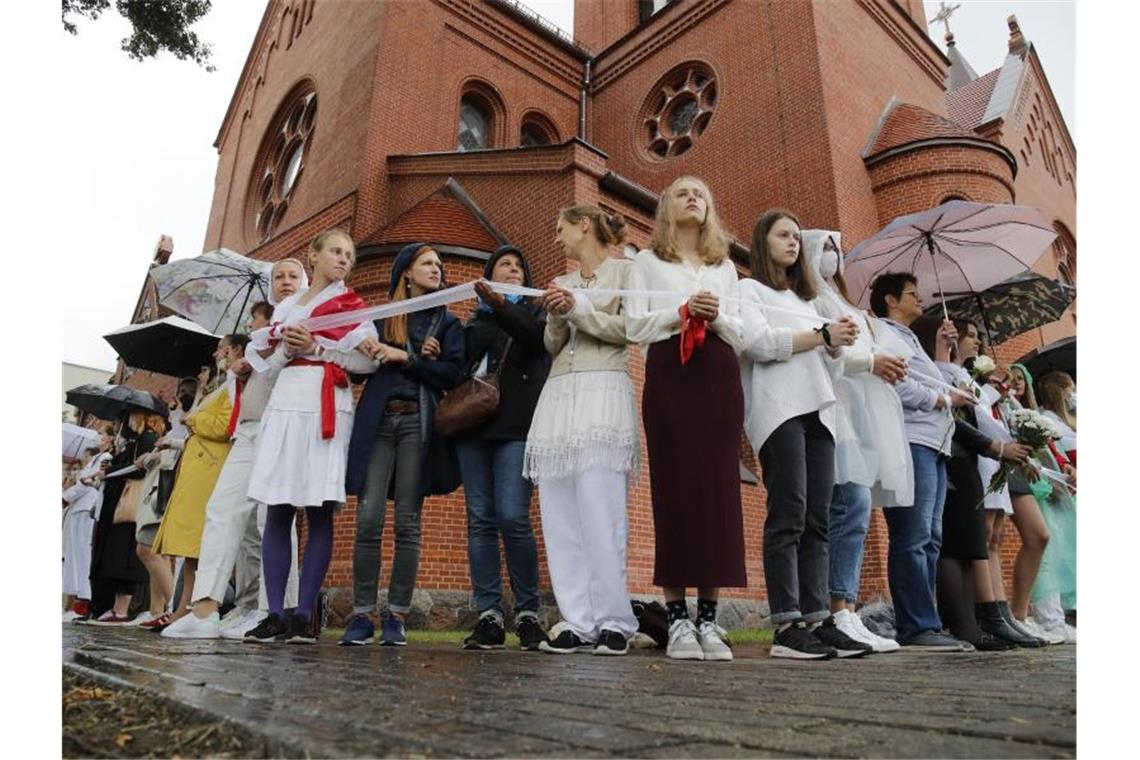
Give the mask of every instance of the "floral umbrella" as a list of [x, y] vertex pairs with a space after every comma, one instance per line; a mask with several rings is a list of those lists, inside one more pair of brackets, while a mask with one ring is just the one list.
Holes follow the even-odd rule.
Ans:
[[149, 273], [156, 285], [160, 303], [181, 315], [204, 327], [212, 333], [237, 332], [248, 317], [248, 308], [257, 301], [268, 300], [270, 270], [273, 263], [255, 260], [226, 249], [218, 249], [190, 259], [183, 259], [153, 268]]
[[[989, 346], [994, 346], [1027, 331], [1058, 320], [1075, 298], [1075, 289], [1034, 272], [1025, 272], [978, 293], [946, 292], [945, 296], [947, 313], [951, 319], [967, 319], [984, 328]], [[925, 313], [941, 315], [941, 305], [936, 305], [927, 309]]]

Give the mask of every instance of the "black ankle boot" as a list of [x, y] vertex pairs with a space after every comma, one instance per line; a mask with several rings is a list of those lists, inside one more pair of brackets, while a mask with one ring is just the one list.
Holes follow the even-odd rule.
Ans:
[[1036, 636], [1028, 630], [1019, 622], [1013, 616], [1007, 600], [1001, 600], [996, 602], [1003, 618], [1010, 627], [1028, 638], [1040, 642], [1038, 645], [1022, 645], [1025, 646], [1047, 646], [1048, 642]]
[[997, 602], [989, 602], [976, 604], [976, 617], [979, 627], [986, 633], [1009, 642], [1017, 646], [1031, 648], [1042, 646], [1041, 640], [1023, 633], [1012, 627], [1004, 618]]
[[997, 636], [992, 635], [983, 629], [980, 629], [976, 637], [972, 640], [968, 639], [969, 643], [973, 645], [977, 651], [1005, 651], [1017, 648], [1017, 645], [1013, 642]]

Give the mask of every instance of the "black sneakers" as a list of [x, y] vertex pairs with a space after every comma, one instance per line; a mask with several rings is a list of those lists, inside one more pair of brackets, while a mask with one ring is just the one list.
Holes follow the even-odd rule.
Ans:
[[298, 614], [294, 614], [289, 616], [287, 624], [287, 629], [283, 639], [285, 643], [294, 644], [317, 644], [318, 634], [314, 632], [313, 628], [310, 624], [309, 618]]
[[542, 643], [549, 641], [547, 634], [543, 629], [536, 616], [532, 615], [516, 616], [516, 633], [520, 642], [520, 649], [528, 651], [539, 651]]
[[824, 643], [809, 629], [804, 621], [798, 620], [791, 625], [775, 634], [769, 656], [776, 658], [803, 659], [831, 659], [838, 656], [836, 649]]
[[861, 657], [874, 652], [873, 648], [870, 644], [859, 641], [849, 636], [837, 627], [834, 617], [830, 616], [818, 626], [810, 631], [824, 644], [833, 648], [839, 658]]
[[488, 614], [480, 617], [472, 633], [463, 641], [463, 649], [478, 650], [500, 649], [504, 648], [505, 638], [505, 630], [496, 615]]
[[282, 618], [275, 613], [269, 613], [258, 625], [246, 633], [243, 642], [268, 643], [277, 641], [279, 637], [283, 637], [289, 630]]
[[611, 630], [603, 630], [600, 635], [593, 651], [594, 655], [615, 656], [626, 655], [628, 651], [628, 642], [625, 636], [618, 632]]
[[544, 652], [555, 654], [571, 654], [577, 652], [593, 651], [594, 643], [583, 640], [567, 627], [560, 627], [564, 624], [560, 624], [552, 629], [552, 633], [561, 629], [554, 638], [539, 643], [539, 649]]

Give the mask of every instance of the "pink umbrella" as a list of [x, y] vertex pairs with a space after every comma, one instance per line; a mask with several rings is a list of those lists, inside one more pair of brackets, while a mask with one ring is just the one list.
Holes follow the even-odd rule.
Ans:
[[909, 271], [917, 277], [919, 294], [924, 300], [941, 299], [946, 318], [945, 293], [979, 293], [1031, 268], [1058, 236], [1043, 215], [1034, 208], [1005, 204], [979, 204], [960, 201], [950, 201], [932, 209], [897, 218], [881, 231], [854, 248], [844, 261], [844, 275], [849, 292], [861, 307], [870, 305], [870, 285], [879, 274], [894, 271]]

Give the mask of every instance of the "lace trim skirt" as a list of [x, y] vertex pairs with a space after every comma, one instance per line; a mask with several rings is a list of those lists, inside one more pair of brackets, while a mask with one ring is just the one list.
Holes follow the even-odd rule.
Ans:
[[630, 378], [625, 371], [590, 371], [569, 373], [551, 378], [544, 385], [533, 416], [525, 450], [523, 476], [532, 481], [548, 478], [559, 478], [598, 468], [630, 473], [636, 480], [640, 457], [636, 403]]

